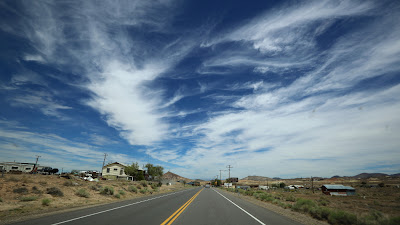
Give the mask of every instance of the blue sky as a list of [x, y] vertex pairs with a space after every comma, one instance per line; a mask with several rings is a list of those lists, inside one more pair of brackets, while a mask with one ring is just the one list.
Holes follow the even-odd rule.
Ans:
[[[1, 161], [15, 161], [33, 162], [36, 155], [41, 155], [40, 164], [66, 169], [100, 169], [104, 153], [108, 153], [108, 161], [150, 163], [162, 165], [166, 169], [189, 178], [212, 178], [228, 165], [234, 166], [230, 175], [242, 178], [248, 175], [295, 177], [346, 175], [368, 172], [398, 173], [400, 169], [400, 23], [400, 4], [395, 1], [189, 1], [162, 0], [150, 1], [0, 1], [0, 8], [0, 157]], [[229, 175], [223, 172], [223, 179]]]

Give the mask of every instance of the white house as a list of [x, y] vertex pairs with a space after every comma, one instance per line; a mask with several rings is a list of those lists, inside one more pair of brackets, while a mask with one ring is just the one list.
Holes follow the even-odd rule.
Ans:
[[125, 174], [125, 169], [126, 165], [116, 162], [112, 162], [114, 163], [110, 163], [104, 166], [102, 170], [102, 177], [108, 179], [112, 180], [119, 179], [124, 179], [131, 180], [134, 178]]
[[[24, 173], [28, 173], [32, 171], [34, 168], [35, 164], [34, 163], [30, 163], [12, 162], [1, 162], [0, 165], [0, 171], [4, 170], [6, 172]], [[35, 166], [38, 168], [36, 169], [41, 169], [44, 167], [39, 165]]]

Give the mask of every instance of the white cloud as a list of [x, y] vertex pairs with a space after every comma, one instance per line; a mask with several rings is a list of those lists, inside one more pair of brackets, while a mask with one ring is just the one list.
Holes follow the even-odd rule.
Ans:
[[272, 71], [277, 73], [285, 71], [289, 68], [311, 67], [322, 57], [315, 54], [317, 50], [315, 39], [336, 20], [347, 17], [364, 16], [373, 13], [369, 12], [375, 7], [372, 1], [337, 1], [335, 2], [323, 0], [325, 1], [310, 1], [268, 10], [263, 14], [224, 35], [221, 35], [215, 38], [202, 45], [208, 47], [231, 41], [251, 44], [252, 48], [241, 52], [228, 50], [225, 54], [221, 54], [217, 57], [207, 60], [203, 65], [200, 71], [214, 71], [213, 67], [226, 66], [239, 66], [244, 65], [251, 66], [255, 66], [255, 72], [259, 72], [264, 73], [268, 71]]
[[45, 94], [43, 95], [35, 95], [37, 96], [29, 95], [20, 95], [15, 97], [11, 97], [9, 100], [11, 105], [13, 106], [20, 107], [31, 107], [39, 110], [44, 114], [50, 116], [54, 116], [60, 118], [66, 119], [68, 117], [65, 117], [61, 112], [60, 114], [60, 110], [67, 110], [72, 109], [72, 107], [66, 106], [58, 103], [52, 99], [53, 98]]

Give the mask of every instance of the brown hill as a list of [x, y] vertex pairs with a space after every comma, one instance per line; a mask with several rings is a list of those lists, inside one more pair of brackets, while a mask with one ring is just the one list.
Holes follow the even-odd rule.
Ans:
[[169, 171], [163, 175], [163, 179], [175, 180], [178, 181], [176, 180], [181, 180], [190, 181], [190, 179], [186, 178], [176, 174]]
[[268, 177], [258, 176], [247, 176], [247, 177], [241, 179], [241, 180], [245, 180], [260, 181], [270, 181], [274, 180]]

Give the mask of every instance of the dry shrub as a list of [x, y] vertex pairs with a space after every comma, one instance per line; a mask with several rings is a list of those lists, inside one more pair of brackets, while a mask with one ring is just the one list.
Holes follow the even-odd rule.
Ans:
[[28, 189], [26, 187], [23, 187], [14, 189], [13, 190], [14, 193], [23, 194], [27, 194], [28, 193]]
[[50, 187], [52, 188], [47, 188], [47, 194], [49, 194], [53, 196], [54, 197], [61, 197], [65, 195], [63, 193], [59, 188], [55, 187]]

